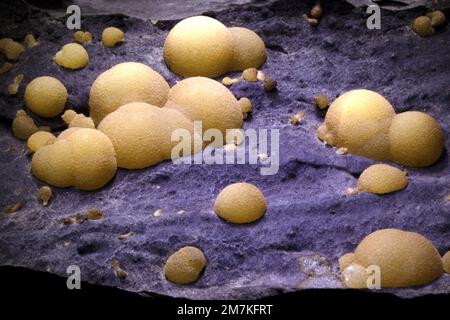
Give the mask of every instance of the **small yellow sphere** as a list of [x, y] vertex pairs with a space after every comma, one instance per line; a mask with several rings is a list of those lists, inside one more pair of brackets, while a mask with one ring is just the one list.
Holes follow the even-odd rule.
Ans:
[[171, 255], [167, 260], [164, 269], [165, 277], [170, 281], [174, 283], [183, 285], [190, 284], [198, 280], [201, 273], [205, 268], [207, 263], [206, 258], [202, 251], [194, 247], [187, 246], [182, 248], [176, 252]]
[[387, 137], [391, 121], [395, 114], [394, 110], [390, 103], [381, 95], [373, 91], [362, 89], [347, 92], [337, 98], [330, 106], [326, 115], [325, 122], [325, 126], [320, 129], [319, 137], [323, 138], [325, 142], [331, 145], [347, 148], [348, 152], [357, 155], [363, 156], [377, 160], [385, 160], [389, 158], [388, 152], [389, 148]]
[[3, 38], [1, 39], [0, 40], [0, 51], [4, 54], [7, 59], [12, 60], [17, 60], [20, 56], [25, 50], [24, 46], [10, 38]]
[[88, 65], [89, 61], [89, 55], [84, 47], [77, 43], [71, 43], [64, 45], [62, 49], [58, 52], [56, 54], [54, 58], [56, 63], [60, 66], [69, 69], [79, 69], [83, 68]]
[[340, 257], [338, 263], [339, 261], [339, 269], [341, 273], [351, 264], [352, 264], [355, 258], [354, 255], [354, 253], [350, 252], [351, 253], [347, 253]]
[[354, 289], [364, 289], [368, 287], [367, 282], [369, 275], [368, 271], [362, 266], [356, 263], [352, 263], [343, 270], [341, 276], [342, 276], [342, 280], [346, 286], [346, 287]]
[[99, 75], [91, 87], [89, 99], [90, 116], [97, 125], [105, 116], [119, 108], [121, 106], [133, 102], [144, 102], [161, 108], [167, 101], [169, 90], [169, 86], [163, 77], [151, 68], [143, 64], [134, 62], [124, 62], [117, 65]]
[[412, 27], [413, 31], [421, 37], [431, 37], [435, 32], [435, 31], [431, 23], [431, 19], [429, 17], [425, 16], [421, 16], [416, 18], [413, 22]]
[[92, 42], [93, 38], [92, 34], [90, 32], [84, 31], [86, 32], [80, 31], [76, 31], [74, 34], [74, 41], [75, 41], [81, 44], [90, 43]]
[[248, 68], [258, 68], [263, 65], [266, 60], [266, 48], [262, 39], [253, 31], [249, 29], [240, 27], [229, 28], [233, 36], [234, 54], [230, 67], [230, 71], [242, 71]]
[[123, 31], [115, 27], [107, 27], [109, 28], [105, 28], [102, 34], [102, 42], [105, 47], [113, 47], [117, 44], [124, 41], [125, 39]]
[[358, 191], [371, 193], [378, 194], [384, 194], [393, 192], [401, 190], [405, 188], [408, 184], [408, 178], [406, 172], [392, 166], [383, 164], [376, 164], [369, 167], [363, 171], [358, 180]]
[[212, 78], [220, 76], [228, 71], [234, 55], [234, 47], [232, 32], [220, 22], [212, 18], [204, 16], [195, 16], [183, 20], [176, 24], [169, 33], [164, 44], [164, 59], [169, 69], [178, 74], [185, 77], [198, 76], [203, 76]]
[[372, 233], [362, 240], [355, 251], [355, 262], [366, 268], [372, 265], [379, 266], [381, 274], [381, 286], [387, 288], [391, 288], [417, 286], [429, 284], [443, 274], [443, 268], [441, 257], [431, 241], [418, 233], [410, 232], [394, 229], [383, 229]]
[[39, 131], [39, 127], [35, 124], [34, 120], [23, 110], [21, 109], [22, 110], [18, 110], [12, 124], [12, 129], [13, 135], [17, 138], [22, 140], [26, 140], [33, 134], [38, 131]]
[[38, 131], [33, 134], [29, 137], [27, 142], [27, 146], [30, 152], [35, 152], [41, 148], [41, 147], [52, 144], [55, 142], [56, 138], [52, 133], [45, 131]]
[[436, 162], [442, 154], [444, 146], [444, 137], [442, 129], [437, 121], [432, 117], [422, 112], [408, 111], [396, 115], [393, 119], [389, 130], [390, 152], [393, 161], [409, 166], [420, 167], [429, 166]]
[[230, 90], [220, 83], [214, 80], [203, 77], [193, 77], [182, 80], [170, 89], [169, 96], [170, 103], [165, 107], [175, 108], [187, 115], [192, 121], [202, 121], [203, 131], [212, 128], [221, 130], [225, 136], [226, 129], [241, 128], [243, 121], [242, 111], [239, 103]]
[[25, 90], [25, 96], [24, 94], [25, 103], [32, 112], [41, 117], [50, 118], [54, 117], [60, 114], [63, 110], [67, 101], [68, 95], [66, 88], [58, 79], [47, 76], [42, 76], [34, 79], [28, 84]]
[[443, 266], [444, 270], [446, 273], [450, 274], [450, 251], [448, 251], [442, 258]]
[[267, 202], [262, 192], [254, 185], [247, 183], [236, 183], [228, 186], [221, 191], [217, 197], [214, 204], [214, 212], [223, 219], [232, 223], [240, 224], [253, 222], [261, 218], [265, 213], [267, 209]]

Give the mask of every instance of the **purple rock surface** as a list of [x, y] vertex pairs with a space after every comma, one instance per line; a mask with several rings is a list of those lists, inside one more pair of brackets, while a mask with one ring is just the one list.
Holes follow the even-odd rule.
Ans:
[[[252, 29], [262, 37], [268, 49], [268, 59], [261, 70], [278, 81], [278, 91], [267, 93], [256, 83], [238, 83], [230, 88], [237, 97], [249, 97], [255, 108], [243, 128], [280, 129], [280, 167], [277, 175], [260, 176], [260, 165], [176, 165], [168, 161], [144, 170], [118, 170], [116, 177], [103, 189], [93, 192], [53, 188], [54, 196], [47, 208], [37, 201], [36, 192], [43, 184], [30, 174], [30, 160], [25, 143], [12, 137], [10, 127], [16, 111], [23, 107], [24, 87], [35, 77], [45, 75], [57, 77], [66, 85], [69, 93], [68, 106], [87, 115], [89, 88], [100, 73], [120, 62], [135, 61], [147, 64], [162, 74], [171, 86], [181, 79], [166, 68], [162, 56], [162, 46], [167, 33], [177, 21], [160, 21], [155, 24], [139, 19], [115, 15], [82, 17], [82, 28], [94, 34], [94, 42], [86, 47], [90, 57], [90, 64], [84, 70], [70, 71], [58, 67], [52, 60], [54, 54], [65, 44], [72, 41], [73, 32], [65, 27], [65, 18], [50, 17], [43, 11], [22, 6], [23, 12], [10, 2], [1, 3], [2, 35], [21, 40], [29, 32], [38, 36], [39, 46], [26, 51], [8, 74], [1, 75], [0, 112], [0, 202], [2, 209], [21, 202], [22, 208], [13, 214], [0, 214], [0, 265], [21, 266], [67, 276], [66, 267], [77, 264], [81, 269], [83, 280], [135, 292], [201, 299], [256, 298], [309, 288], [342, 288], [338, 272], [338, 259], [342, 254], [352, 251], [367, 234], [382, 228], [397, 228], [421, 233], [432, 241], [442, 255], [450, 249], [449, 151], [450, 107], [450, 33], [447, 25], [430, 38], [420, 38], [411, 29], [411, 21], [425, 10], [420, 8], [398, 12], [382, 11], [381, 30], [367, 30], [365, 8], [355, 8], [343, 1], [326, 3], [324, 17], [317, 28], [310, 27], [301, 17], [313, 3], [282, 0], [267, 6], [233, 6], [220, 12], [207, 12], [228, 26], [242, 26]], [[346, 188], [355, 186], [358, 175], [374, 161], [351, 155], [337, 155], [334, 149], [325, 147], [316, 137], [316, 130], [323, 121], [325, 115], [312, 104], [314, 95], [327, 94], [331, 100], [341, 93], [356, 88], [365, 88], [377, 91], [386, 97], [398, 112], [409, 110], [424, 111], [436, 118], [444, 129], [446, 137], [444, 154], [436, 164], [427, 168], [409, 168], [409, 185], [405, 190], [382, 196], [368, 194], [344, 195]], [[262, 220], [249, 225], [231, 225], [219, 219], [212, 211], [213, 200], [223, 187], [238, 181], [252, 182], [262, 190], [270, 207]], [[208, 258], [207, 268], [198, 282], [189, 286], [178, 286], [165, 281], [163, 267], [168, 255], [187, 244], [200, 247]], [[424, 287], [382, 290], [403, 297], [450, 292], [450, 275], [443, 275], [440, 279]], [[108, 26], [121, 27], [126, 33], [126, 42], [116, 48], [104, 48], [99, 41], [103, 29]], [[64, 225], [62, 220], [93, 207], [102, 210], [105, 216], [102, 220], [85, 222], [79, 225]], [[5, 95], [7, 85], [19, 73], [26, 75], [16, 98]], [[41, 125], [49, 125], [57, 132], [65, 127], [60, 119], [35, 119]], [[129, 277], [119, 281], [111, 267], [112, 260], [118, 260]], [[298, 126], [289, 125], [289, 117], [301, 111], [305, 112], [305, 120]], [[120, 241], [117, 236], [134, 231], [134, 236]], [[157, 208], [162, 210], [161, 217], [151, 215]]]

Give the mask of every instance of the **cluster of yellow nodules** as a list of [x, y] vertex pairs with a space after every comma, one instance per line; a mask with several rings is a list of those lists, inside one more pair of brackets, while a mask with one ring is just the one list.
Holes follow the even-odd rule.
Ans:
[[61, 133], [53, 143], [38, 148], [32, 159], [32, 172], [34, 176], [43, 181], [54, 186], [63, 188], [73, 186], [79, 189], [86, 190], [94, 190], [102, 187], [114, 177], [117, 169], [117, 165], [114, 147], [108, 137], [98, 130], [87, 128], [69, 128]]
[[242, 71], [248, 68], [258, 68], [266, 61], [266, 49], [263, 41], [256, 33], [248, 29], [238, 27], [228, 28], [220, 22], [215, 19], [204, 16], [195, 16], [183, 20], [176, 24], [173, 29], [169, 32], [164, 44], [164, 59], [168, 67], [174, 72], [184, 77], [201, 76], [213, 78], [224, 74], [230, 71]]
[[317, 131], [318, 137], [330, 145], [346, 148], [347, 152], [376, 160], [391, 160], [407, 166], [422, 167], [431, 165], [438, 160], [443, 150], [444, 140], [442, 129], [435, 119], [422, 112], [410, 111], [396, 114], [392, 106], [382, 95], [369, 90], [360, 89], [347, 92], [337, 98], [331, 105], [326, 115], [325, 122]]
[[[130, 169], [139, 169], [154, 165], [161, 161], [188, 154], [172, 155], [171, 151], [176, 143], [171, 141], [171, 136], [175, 129], [183, 129], [194, 138], [195, 134], [193, 121], [202, 121], [202, 126], [204, 130], [215, 128], [220, 130], [224, 133], [226, 129], [241, 128], [243, 120], [242, 110], [236, 98], [226, 87], [216, 81], [202, 77], [189, 78], [179, 82], [171, 89], [163, 77], [146, 65], [133, 62], [126, 62], [115, 66], [101, 74], [94, 83], [91, 89], [89, 100], [91, 118], [98, 124], [98, 129], [105, 133], [111, 140], [115, 148], [119, 167]], [[193, 145], [190, 153], [202, 150], [195, 150]]]
[[354, 253], [347, 253], [338, 260], [343, 282], [350, 288], [367, 288], [376, 284], [376, 279], [377, 275], [371, 267], [379, 267], [379, 283], [381, 287], [388, 288], [393, 288], [425, 285], [440, 277], [443, 273], [443, 260], [432, 242], [423, 236], [417, 233], [404, 231], [396, 229], [383, 229], [372, 233], [363, 239], [357, 247]]

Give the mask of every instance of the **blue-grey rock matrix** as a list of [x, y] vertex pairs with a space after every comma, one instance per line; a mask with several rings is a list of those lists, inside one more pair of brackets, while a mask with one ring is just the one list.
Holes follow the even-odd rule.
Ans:
[[[36, 190], [44, 184], [30, 175], [30, 159], [25, 144], [11, 136], [11, 122], [17, 110], [23, 107], [24, 87], [35, 77], [45, 75], [57, 77], [66, 85], [69, 93], [68, 107], [87, 113], [90, 86], [101, 72], [122, 61], [137, 61], [147, 64], [162, 74], [171, 85], [181, 79], [166, 68], [162, 55], [162, 43], [175, 21], [150, 22], [123, 16], [91, 16], [82, 18], [82, 29], [92, 32], [95, 42], [86, 46], [91, 62], [85, 69], [74, 71], [63, 70], [52, 61], [53, 56], [64, 44], [72, 41], [73, 31], [66, 29], [64, 18], [56, 19], [39, 10], [2, 3], [2, 35], [21, 40], [29, 32], [38, 36], [39, 46], [26, 51], [8, 74], [1, 76], [0, 195], [2, 209], [21, 202], [22, 208], [13, 214], [0, 214], [0, 265], [24, 266], [65, 276], [68, 265], [79, 265], [83, 280], [135, 292], [152, 293], [197, 299], [236, 298], [255, 298], [307, 288], [342, 288], [337, 269], [338, 259], [342, 254], [352, 251], [367, 234], [382, 228], [397, 228], [418, 232], [430, 238], [442, 255], [450, 249], [449, 157], [450, 101], [450, 33], [447, 25], [430, 38], [419, 38], [411, 29], [411, 21], [425, 9], [397, 12], [382, 11], [382, 30], [367, 30], [365, 8], [356, 9], [343, 1], [326, 4], [324, 16], [317, 28], [311, 27], [301, 18], [312, 3], [280, 1], [266, 7], [239, 6], [208, 13], [229, 26], [244, 26], [257, 32], [267, 44], [268, 58], [261, 70], [278, 81], [278, 90], [267, 94], [259, 84], [243, 82], [230, 87], [236, 97], [249, 97], [255, 106], [243, 128], [280, 129], [280, 169], [276, 176], [260, 176], [259, 165], [177, 165], [167, 162], [142, 170], [118, 170], [116, 177], [103, 189], [93, 192], [53, 188], [54, 195], [47, 208], [37, 201]], [[346, 188], [355, 186], [358, 175], [374, 161], [351, 155], [340, 156], [316, 139], [316, 130], [325, 117], [311, 102], [315, 95], [325, 94], [332, 98], [354, 87], [372, 89], [384, 95], [399, 112], [410, 110], [424, 111], [436, 118], [444, 129], [446, 137], [444, 154], [436, 164], [427, 168], [408, 168], [409, 184], [406, 190], [383, 196], [362, 193], [356, 196], [344, 195]], [[219, 190], [239, 180], [256, 184], [267, 197], [269, 208], [264, 218], [250, 225], [231, 225], [219, 219], [212, 211], [212, 204]], [[179, 287], [164, 280], [163, 267], [168, 255], [188, 244], [203, 249], [208, 261], [205, 272], [196, 284]], [[383, 291], [406, 297], [450, 292], [450, 275], [445, 275], [428, 286]], [[102, 31], [107, 25], [122, 28], [126, 33], [126, 42], [116, 48], [104, 48], [99, 41]], [[105, 219], [64, 226], [63, 219], [83, 212], [91, 207], [103, 210]], [[5, 96], [7, 84], [19, 73], [26, 75], [16, 98]], [[118, 260], [129, 277], [119, 281], [111, 267], [112, 260]], [[55, 132], [64, 128], [61, 119], [46, 120], [35, 118], [40, 125], [51, 125]], [[289, 117], [301, 111], [305, 112], [305, 118], [298, 127], [290, 125]], [[135, 232], [128, 240], [118, 240], [118, 235]], [[161, 217], [152, 216], [157, 209], [162, 209]]]

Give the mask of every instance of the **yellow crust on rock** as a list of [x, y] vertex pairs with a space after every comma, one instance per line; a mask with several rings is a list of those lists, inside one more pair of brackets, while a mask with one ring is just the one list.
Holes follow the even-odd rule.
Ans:
[[166, 107], [169, 108], [175, 108], [182, 112], [194, 121], [202, 121], [203, 131], [212, 128], [221, 130], [225, 136], [226, 129], [241, 128], [243, 121], [242, 111], [239, 103], [230, 90], [220, 83], [214, 80], [203, 77], [193, 77], [182, 80], [170, 89], [169, 96], [169, 102]]
[[254, 185], [247, 183], [236, 183], [228, 186], [221, 191], [217, 197], [214, 204], [214, 211], [218, 216], [227, 221], [240, 224], [253, 222], [261, 218], [265, 213], [267, 209], [267, 202], [262, 192]]
[[84, 47], [77, 43], [70, 43], [63, 46], [61, 50], [57, 52], [54, 58], [55, 61], [58, 65], [67, 69], [79, 69], [83, 68], [87, 66], [89, 62], [89, 55]]
[[26, 86], [24, 98], [25, 103], [32, 112], [41, 117], [50, 118], [54, 117], [60, 114], [63, 110], [67, 101], [68, 95], [66, 88], [58, 79], [47, 76], [42, 76], [34, 79]]
[[444, 145], [444, 137], [442, 129], [436, 120], [430, 116], [422, 112], [413, 111], [409, 111], [398, 114], [394, 117], [391, 124], [389, 132], [390, 147], [390, 151], [393, 161], [409, 166], [422, 167], [431, 165], [438, 160], [443, 151]]
[[266, 48], [262, 39], [253, 31], [249, 29], [240, 27], [231, 27], [230, 30], [233, 37], [234, 53], [230, 67], [230, 71], [242, 71], [248, 68], [258, 68], [263, 65], [266, 60]]
[[355, 251], [355, 262], [366, 268], [372, 265], [379, 266], [381, 273], [381, 287], [405, 287], [425, 285], [433, 281], [442, 275], [443, 269], [441, 258], [438, 251], [431, 242], [423, 236], [417, 233], [404, 231], [395, 229], [383, 229], [372, 233], [362, 240]]
[[377, 160], [385, 160], [389, 158], [388, 151], [389, 149], [387, 137], [391, 121], [395, 114], [394, 110], [390, 103], [383, 97], [379, 94], [373, 91], [362, 89], [357, 89], [345, 93], [337, 98], [330, 106], [325, 119], [325, 126], [321, 128], [320, 136], [327, 143], [331, 145], [347, 148], [348, 152], [356, 155], [360, 155]]
[[72, 128], [63, 132], [57, 139], [55, 143], [42, 147], [33, 155], [32, 162], [32, 172], [34, 176], [47, 183], [56, 187], [66, 187], [73, 186], [82, 190], [93, 190], [101, 188], [113, 178], [116, 172], [117, 167], [114, 148], [108, 137], [98, 130], [86, 128]]
[[164, 44], [164, 59], [170, 70], [184, 77], [201, 76], [213, 78], [222, 75], [228, 71], [234, 55], [233, 42], [233, 37], [231, 31], [220, 22], [212, 18], [204, 16], [194, 16], [183, 20], [176, 24], [169, 33]]
[[187, 246], [182, 248], [171, 255], [167, 260], [164, 269], [166, 279], [174, 283], [183, 285], [192, 283], [196, 281], [206, 266], [207, 261], [205, 256], [202, 251], [194, 247]]
[[169, 90], [169, 86], [161, 75], [149, 67], [143, 64], [134, 62], [126, 62], [120, 63], [99, 75], [91, 87], [89, 99], [90, 115], [96, 125], [107, 115], [117, 109], [121, 106], [133, 102], [144, 102], [161, 108], [167, 101]]
[[383, 164], [376, 164], [369, 167], [363, 171], [358, 180], [358, 191], [367, 192], [377, 194], [384, 194], [393, 192], [401, 190], [405, 188], [408, 184], [408, 178], [406, 172], [392, 166], [387, 165]]

